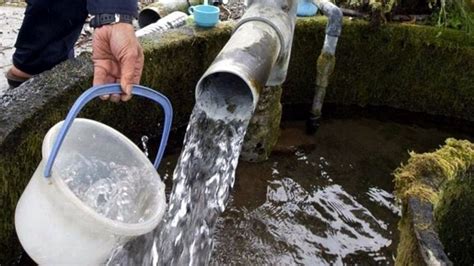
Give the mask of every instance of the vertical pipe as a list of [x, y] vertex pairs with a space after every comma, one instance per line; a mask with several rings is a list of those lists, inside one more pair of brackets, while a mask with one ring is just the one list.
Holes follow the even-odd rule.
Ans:
[[325, 41], [320, 55], [317, 61], [317, 72], [315, 93], [311, 110], [306, 124], [308, 134], [314, 134], [320, 126], [321, 112], [330, 76], [333, 72], [335, 65], [335, 53], [338, 40], [341, 33], [342, 25], [342, 19], [343, 15], [341, 10], [335, 5], [327, 0], [313, 0], [313, 2], [328, 18], [328, 23], [326, 29]]

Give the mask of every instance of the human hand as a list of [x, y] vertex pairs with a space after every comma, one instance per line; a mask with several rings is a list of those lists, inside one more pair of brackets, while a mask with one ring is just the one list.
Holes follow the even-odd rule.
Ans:
[[110, 83], [120, 82], [123, 93], [121, 95], [117, 94], [101, 96], [101, 99], [105, 100], [109, 99], [114, 102], [127, 101], [131, 99], [132, 95], [132, 88], [134, 84], [139, 84], [142, 72], [144, 61], [143, 51], [135, 35], [133, 26], [127, 23], [116, 23], [118, 24], [106, 25], [95, 29], [92, 43], [93, 49], [94, 74], [93, 85], [100, 85]]

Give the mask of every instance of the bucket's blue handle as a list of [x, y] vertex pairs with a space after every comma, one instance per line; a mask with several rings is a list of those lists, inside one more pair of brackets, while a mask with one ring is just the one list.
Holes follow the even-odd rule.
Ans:
[[[123, 93], [119, 84], [107, 84], [93, 87], [84, 92], [76, 101], [70, 110], [66, 118], [56, 139], [44, 170], [44, 177], [51, 177], [51, 170], [60, 148], [68, 131], [77, 115], [86, 104], [93, 99], [99, 96], [113, 94], [119, 94]], [[162, 94], [152, 89], [138, 85], [133, 85], [132, 94], [144, 97], [152, 100], [160, 104], [163, 109], [165, 118], [164, 119], [164, 128], [158, 152], [153, 167], [158, 168], [165, 150], [171, 128], [173, 111], [169, 99]]]

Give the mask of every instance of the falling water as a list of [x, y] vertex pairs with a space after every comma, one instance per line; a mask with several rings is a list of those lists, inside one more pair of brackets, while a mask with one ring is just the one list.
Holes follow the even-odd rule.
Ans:
[[147, 144], [149, 140], [148, 136], [145, 135], [141, 137], [142, 147], [143, 151], [145, 155], [146, 156], [148, 157], [149, 156]]
[[173, 175], [173, 190], [170, 197], [168, 211], [161, 223], [153, 233], [140, 237], [115, 252], [109, 262], [110, 265], [120, 264], [135, 265], [200, 265], [208, 263], [213, 247], [213, 233], [217, 218], [224, 210], [235, 180], [235, 172], [244, 136], [247, 128], [251, 113], [247, 113], [247, 118], [229, 118], [224, 120], [211, 118], [197, 105], [191, 116], [184, 142], [184, 147]]

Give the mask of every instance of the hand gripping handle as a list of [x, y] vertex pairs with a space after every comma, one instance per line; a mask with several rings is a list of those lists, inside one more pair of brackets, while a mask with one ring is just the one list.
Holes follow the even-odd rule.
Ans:
[[[97, 97], [110, 94], [119, 94], [123, 93], [119, 84], [108, 84], [92, 87], [86, 91], [79, 97], [71, 108], [63, 124], [52, 148], [52, 150], [46, 164], [44, 171], [44, 177], [51, 177], [51, 170], [60, 148], [68, 131], [77, 115], [88, 102]], [[164, 128], [158, 152], [153, 167], [158, 168], [164, 153], [171, 128], [173, 111], [170, 101], [162, 94], [156, 91], [146, 87], [138, 85], [133, 85], [132, 94], [144, 97], [152, 100], [161, 105], [163, 109], [165, 117], [164, 120]]]

